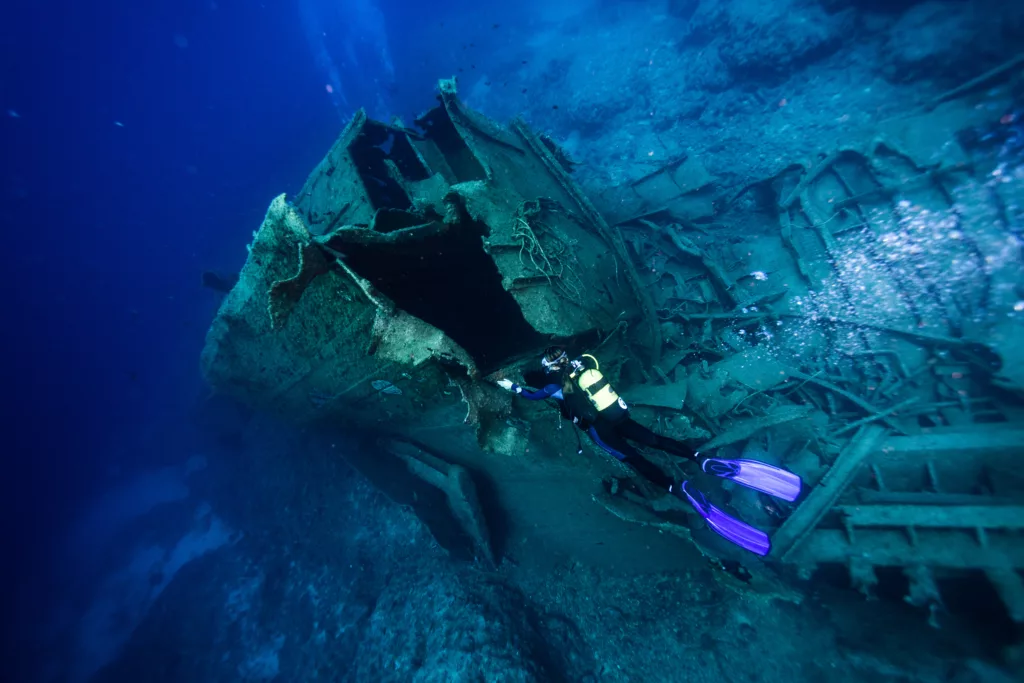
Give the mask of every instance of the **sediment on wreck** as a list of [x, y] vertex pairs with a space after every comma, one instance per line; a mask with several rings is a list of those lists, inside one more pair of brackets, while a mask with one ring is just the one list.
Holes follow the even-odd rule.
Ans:
[[864, 139], [848, 139], [809, 158], [794, 158], [780, 173], [737, 188], [710, 181], [687, 182], [683, 162], [700, 169], [700, 160], [684, 157], [639, 180], [616, 223], [639, 259], [668, 343], [656, 378], [622, 392], [637, 414], [672, 433], [704, 439], [701, 449], [769, 460], [802, 474], [808, 493], [795, 507], [758, 513], [756, 500], [742, 509], [742, 491], [731, 500], [762, 527], [774, 527], [772, 559], [798, 566], [805, 576], [822, 567], [841, 565], [861, 592], [874, 594], [880, 575], [900, 574], [907, 581], [907, 600], [940, 621], [944, 584], [983, 573], [1014, 622], [1024, 619], [1024, 556], [1018, 543], [1024, 517], [1024, 483], [1010, 472], [1024, 452], [1024, 375], [1017, 348], [1024, 337], [1019, 217], [1022, 156], [1007, 139], [1005, 112], [1018, 107], [1022, 84], [1017, 58], [912, 111], [882, 122]]
[[[393, 498], [410, 498], [393, 480], [396, 467], [425, 483], [420, 496], [441, 496], [478, 556], [571, 557], [601, 564], [628, 561], [649, 567], [680, 563], [680, 538], [691, 538], [671, 497], [653, 501], [629, 487], [600, 485], [631, 473], [574, 437], [546, 406], [515, 401], [486, 380], [500, 375], [534, 386], [548, 380], [534, 371], [538, 352], [553, 340], [600, 356], [603, 371], [645, 425], [718, 453], [771, 461], [801, 474], [810, 493], [794, 506], [769, 505], [747, 490], [722, 495], [745, 519], [774, 534], [774, 559], [811, 571], [823, 565], [845, 565], [857, 586], [870, 593], [877, 568], [904, 569], [916, 603], [936, 612], [944, 579], [965, 571], [984, 571], [1013, 615], [1023, 614], [1015, 539], [1024, 486], [1004, 474], [1019, 448], [1024, 378], [1013, 347], [1024, 334], [1018, 307], [1020, 253], [1007, 207], [1019, 206], [1019, 188], [998, 180], [1009, 168], [984, 151], [972, 131], [991, 124], [967, 88], [900, 119], [883, 122], [871, 136], [791, 161], [777, 174], [737, 187], [707, 173], [702, 159], [684, 155], [629, 185], [618, 216], [601, 217], [571, 181], [570, 164], [558, 146], [517, 121], [506, 129], [460, 105], [451, 82], [442, 82], [440, 105], [417, 119], [417, 131], [356, 116], [291, 205], [279, 197], [255, 239], [248, 263], [212, 328], [204, 360], [212, 384], [304, 422], [340, 422], [385, 433], [388, 455], [359, 466]], [[679, 463], [652, 452], [651, 459], [673, 476], [689, 476]], [[728, 554], [714, 538], [692, 534], [705, 553]], [[614, 558], [585, 542], [595, 534], [609, 541]], [[955, 459], [949, 446], [959, 438], [969, 446]]]
[[[505, 499], [510, 493], [502, 484], [515, 471], [533, 476], [544, 469], [544, 448], [530, 448], [531, 423], [511, 416], [511, 397], [481, 377], [538, 356], [553, 341], [619, 344], [627, 338], [639, 349], [652, 348], [652, 320], [642, 320], [645, 309], [637, 300], [636, 272], [625, 250], [562, 168], [558, 149], [520, 122], [507, 129], [460, 105], [453, 82], [442, 81], [438, 106], [419, 117], [416, 131], [397, 121], [386, 125], [357, 113], [291, 203], [283, 195], [272, 202], [261, 228], [255, 232], [246, 264], [210, 329], [202, 360], [205, 375], [214, 388], [300, 423], [327, 424], [374, 432], [414, 446], [389, 448], [374, 461], [355, 464], [396, 499], [404, 500], [410, 486], [424, 502], [434, 499], [439, 479], [423, 474], [451, 471], [462, 492], [483, 485]], [[452, 505], [453, 522], [472, 530], [469, 546], [486, 556], [492, 551], [484, 539], [487, 525], [464, 517], [478, 505]], [[552, 482], [540, 479], [515, 501], [545, 495]], [[396, 485], [396, 471], [411, 473], [421, 484]], [[530, 516], [555, 513], [533, 505]], [[579, 501], [590, 501], [581, 479]]]
[[[372, 411], [406, 423], [421, 418], [423, 406], [464, 402], [464, 384], [523, 354], [539, 350], [550, 340], [597, 335], [635, 317], [637, 310], [622, 249], [608, 241], [572, 181], [556, 173], [538, 149], [546, 149], [523, 124], [509, 131], [461, 107], [450, 84], [442, 84], [442, 104], [418, 120], [425, 133], [375, 122], [358, 113], [290, 205], [283, 196], [275, 200], [253, 242], [247, 264], [213, 325], [203, 363], [211, 382], [305, 422], [334, 417], [358, 421], [368, 401]], [[471, 423], [477, 406], [467, 406]]]

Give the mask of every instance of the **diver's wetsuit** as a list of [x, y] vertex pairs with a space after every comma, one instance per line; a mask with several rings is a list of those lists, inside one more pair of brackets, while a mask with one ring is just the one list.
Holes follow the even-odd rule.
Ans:
[[595, 411], [584, 396], [576, 391], [566, 397], [560, 385], [550, 384], [535, 392], [523, 389], [519, 394], [529, 400], [557, 399], [564, 416], [570, 419], [577, 417], [576, 424], [587, 433], [597, 445], [618, 459], [628, 464], [642, 476], [663, 489], [668, 489], [676, 483], [627, 441], [632, 441], [682, 457], [696, 459], [696, 453], [682, 442], [657, 434], [633, 420], [625, 409], [616, 411], [616, 417], [610, 418], [599, 414], [590, 424], [581, 416], [591, 414]]

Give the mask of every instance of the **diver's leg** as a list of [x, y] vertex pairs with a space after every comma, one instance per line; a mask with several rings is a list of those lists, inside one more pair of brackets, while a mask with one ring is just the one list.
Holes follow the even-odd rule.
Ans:
[[635, 421], [631, 417], [627, 417], [616, 424], [617, 432], [623, 437], [632, 441], [667, 452], [671, 454], [690, 459], [696, 459], [696, 454], [694, 450], [682, 442], [656, 433]]
[[629, 444], [617, 434], [613, 427], [603, 423], [593, 425], [588, 428], [588, 433], [597, 445], [621, 461], [626, 461], [632, 455], [637, 453], [636, 449]]
[[643, 477], [654, 484], [661, 489], [666, 491], [670, 490], [674, 483], [672, 479], [664, 473], [661, 469], [638, 453], [627, 458], [626, 462]]
[[596, 425], [590, 429], [590, 433], [598, 445], [628, 465], [643, 477], [663, 490], [669, 490], [674, 483], [672, 479], [666, 475], [654, 464], [647, 459], [623, 438], [624, 437], [616, 429], [617, 425]]

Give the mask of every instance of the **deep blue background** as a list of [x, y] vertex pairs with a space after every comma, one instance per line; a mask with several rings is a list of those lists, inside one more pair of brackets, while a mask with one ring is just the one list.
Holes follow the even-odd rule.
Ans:
[[[197, 357], [216, 299], [198, 286], [205, 267], [238, 268], [244, 260], [244, 245], [272, 195], [297, 186], [338, 128], [338, 115], [318, 91], [292, 7], [283, 4], [221, 3], [217, 10], [197, 4], [115, 2], [20, 5], [4, 20], [2, 106], [19, 114], [2, 118], [5, 309], [5, 367], [11, 448], [5, 473], [4, 517], [29, 557], [46, 545], [80, 500], [101, 484], [113, 464], [123, 469], [181, 457], [179, 443], [145, 437], [180, 415], [201, 389]], [[189, 37], [187, 49], [174, 44], [175, 32]]]
[[[3, 232], [2, 265], [3, 377], [6, 396], [2, 513], [5, 548], [15, 548], [16, 562], [0, 563], [10, 580], [33, 570], [81, 504], [114, 477], [157, 464], [183, 461], [196, 446], [187, 415], [205, 390], [199, 371], [199, 352], [219, 299], [199, 284], [204, 269], [236, 270], [244, 263], [245, 246], [274, 195], [297, 190], [340, 131], [345, 113], [337, 111], [324, 90], [325, 78], [314, 64], [295, 0], [198, 0], [150, 3], [124, 0], [85, 3], [65, 1], [9, 4], [0, 23], [0, 218]], [[474, 63], [515, 45], [508, 28], [514, 8], [491, 11], [463, 0], [432, 6], [383, 0], [397, 81], [389, 96], [394, 111], [409, 120], [432, 103], [435, 79], [456, 73], [469, 58], [457, 39], [431, 44], [460, 23], [462, 40], [478, 43]], [[355, 73], [345, 79], [371, 81], [375, 74]], [[475, 5], [478, 13], [469, 20], [462, 10]], [[187, 38], [187, 46], [176, 45], [176, 34]]]

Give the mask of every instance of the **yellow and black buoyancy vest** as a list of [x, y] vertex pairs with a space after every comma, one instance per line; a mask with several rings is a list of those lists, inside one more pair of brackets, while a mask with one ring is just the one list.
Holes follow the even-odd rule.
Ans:
[[590, 402], [600, 413], [616, 405], [622, 406], [621, 400], [608, 381], [599, 370], [599, 364], [596, 358], [589, 354], [583, 354], [582, 358], [589, 358], [594, 364], [595, 368], [586, 368], [581, 360], [579, 364], [579, 369], [573, 371], [571, 376], [587, 397]]

